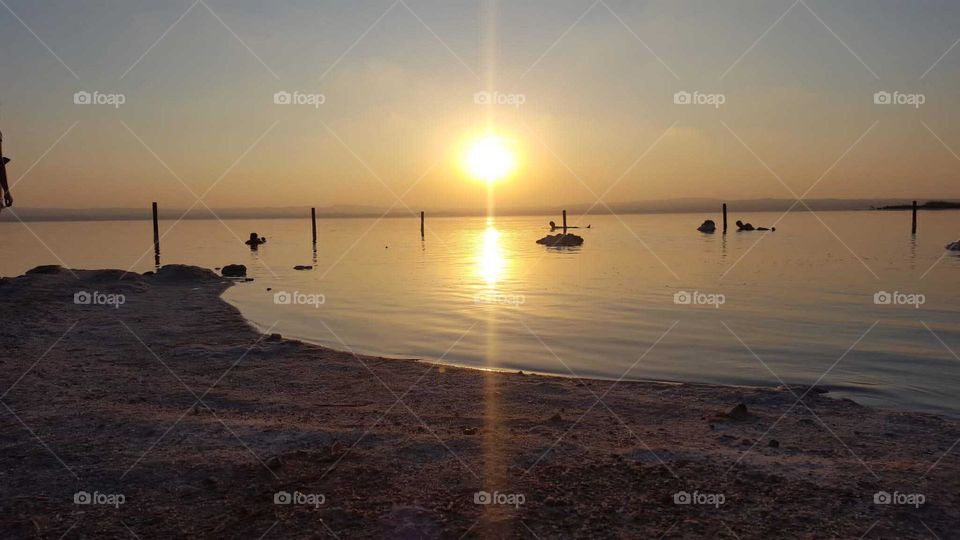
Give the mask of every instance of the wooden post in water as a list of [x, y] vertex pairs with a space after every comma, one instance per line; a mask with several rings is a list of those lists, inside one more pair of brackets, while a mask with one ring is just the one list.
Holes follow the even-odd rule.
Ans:
[[317, 243], [316, 215], [316, 210], [315, 207], [311, 209], [311, 214], [312, 236], [312, 241], [314, 245]]
[[152, 206], [153, 232], [155, 255], [155, 265], [159, 267], [160, 261], [160, 242], [158, 222], [158, 203], [153, 201]]
[[421, 210], [420, 215], [420, 226], [421, 240], [425, 239], [425, 227], [424, 223], [425, 221], [425, 212]]
[[567, 211], [564, 209], [562, 212], [563, 231], [565, 235], [567, 232]]
[[723, 221], [723, 233], [726, 234], [727, 232], [727, 204], [723, 203], [722, 207]]
[[917, 201], [912, 201], [912, 234], [916, 235], [917, 229], [917, 212], [918, 208]]
[[153, 233], [155, 252], [159, 254], [160, 248], [160, 243], [158, 221], [158, 203], [153, 201], [152, 205], [153, 227]]

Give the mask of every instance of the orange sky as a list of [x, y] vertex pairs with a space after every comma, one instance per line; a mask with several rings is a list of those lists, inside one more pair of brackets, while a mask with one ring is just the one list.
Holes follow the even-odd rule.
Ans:
[[[5, 54], [0, 55], [0, 122], [18, 206], [40, 207], [136, 207], [157, 199], [167, 208], [191, 206], [199, 195], [211, 207], [262, 207], [349, 204], [389, 206], [399, 198], [410, 207], [477, 208], [487, 203], [485, 186], [464, 176], [461, 164], [462, 142], [491, 127], [519, 148], [517, 174], [496, 188], [497, 205], [516, 206], [689, 197], [748, 198], [837, 197], [959, 198], [960, 136], [956, 99], [960, 52], [945, 53], [957, 38], [960, 6], [907, 9], [895, 3], [850, 2], [838, 7], [827, 3], [747, 2], [726, 7], [707, 2], [644, 3], [555, 1], [452, 4], [432, 1], [345, 3], [291, 1], [267, 8], [250, 1], [158, 5], [140, 0], [116, 8], [9, 2], [22, 21], [0, 12]], [[77, 91], [123, 95], [121, 106], [74, 103]], [[922, 105], [874, 103], [878, 90], [906, 100], [921, 94]], [[675, 104], [676, 92], [688, 92], [705, 104]], [[290, 92], [302, 104], [275, 104], [277, 91]]]

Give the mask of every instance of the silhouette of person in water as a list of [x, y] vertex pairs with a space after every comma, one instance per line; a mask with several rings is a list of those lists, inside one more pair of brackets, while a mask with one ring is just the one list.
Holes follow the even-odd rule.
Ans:
[[744, 223], [740, 220], [736, 220], [736, 224], [738, 228], [738, 232], [741, 231], [775, 231], [775, 228], [755, 227], [749, 223]]
[[10, 162], [10, 158], [3, 157], [2, 146], [2, 133], [0, 133], [0, 197], [0, 209], [14, 205], [13, 204], [13, 198], [8, 183], [6, 171], [6, 164]]
[[706, 220], [696, 229], [699, 231], [705, 233], [714, 233], [716, 229], [715, 221], [711, 220]]
[[259, 237], [256, 232], [251, 232], [249, 239], [244, 243], [249, 246], [251, 250], [257, 250], [259, 245], [266, 243], [267, 239], [264, 237]]

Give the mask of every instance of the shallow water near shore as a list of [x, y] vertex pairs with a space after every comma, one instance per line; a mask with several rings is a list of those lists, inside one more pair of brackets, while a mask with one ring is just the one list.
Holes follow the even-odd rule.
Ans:
[[[566, 376], [662, 380], [742, 385], [819, 384], [863, 404], [960, 415], [960, 397], [954, 387], [960, 376], [960, 328], [956, 314], [960, 258], [942, 248], [960, 234], [960, 212], [923, 212], [918, 237], [910, 237], [908, 212], [852, 212], [790, 213], [777, 224], [777, 231], [704, 235], [694, 231], [702, 220], [719, 216], [686, 214], [598, 216], [583, 219], [594, 227], [575, 231], [586, 239], [583, 247], [557, 251], [534, 243], [546, 233], [546, 217], [428, 218], [426, 240], [420, 241], [418, 219], [324, 219], [317, 222], [319, 240], [316, 253], [311, 249], [309, 220], [203, 220], [162, 223], [163, 262], [218, 267], [231, 263], [245, 263], [255, 281], [231, 288], [223, 296], [261, 329], [357, 353], [420, 358], [480, 368], [533, 371]], [[0, 274], [11, 277], [39, 264], [58, 264], [78, 268], [129, 268], [139, 272], [154, 269], [150, 222], [28, 223], [0, 223], [3, 251], [18, 255], [0, 260]], [[767, 226], [780, 219], [780, 212], [730, 216]], [[253, 230], [270, 239], [253, 254], [241, 242]], [[314, 265], [310, 271], [293, 271], [293, 265]]]

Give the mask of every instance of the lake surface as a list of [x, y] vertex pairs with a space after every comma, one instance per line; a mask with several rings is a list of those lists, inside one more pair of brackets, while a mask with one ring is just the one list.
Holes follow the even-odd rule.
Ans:
[[[960, 327], [957, 315], [960, 255], [944, 252], [944, 245], [960, 237], [960, 212], [922, 212], [918, 237], [910, 237], [910, 212], [791, 212], [777, 224], [777, 231], [704, 235], [695, 230], [702, 220], [719, 216], [703, 214], [596, 216], [583, 220], [593, 228], [577, 231], [587, 240], [580, 249], [556, 250], [534, 243], [546, 233], [546, 217], [464, 218], [428, 218], [426, 240], [420, 241], [418, 219], [324, 219], [317, 222], [319, 240], [316, 253], [311, 249], [309, 220], [210, 220], [161, 223], [163, 263], [184, 263], [210, 267], [243, 262], [256, 281], [231, 288], [224, 297], [260, 328], [339, 349], [395, 357], [415, 357], [480, 368], [532, 371], [565, 376], [660, 380], [766, 386], [820, 382], [835, 393], [868, 405], [960, 415], [960, 360], [949, 349], [960, 351]], [[150, 222], [28, 223], [0, 223], [0, 275], [13, 276], [40, 264], [58, 263], [77, 268], [118, 268], [144, 271], [154, 269]], [[254, 254], [241, 243], [254, 230], [270, 240]], [[757, 225], [771, 225], [781, 213], [753, 213], [742, 217]], [[875, 303], [876, 292], [898, 293], [891, 304]], [[293, 271], [297, 264], [315, 265], [311, 271]]]

